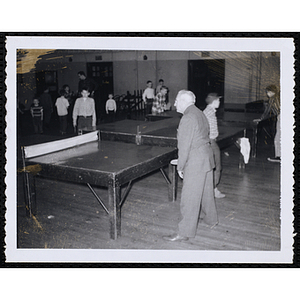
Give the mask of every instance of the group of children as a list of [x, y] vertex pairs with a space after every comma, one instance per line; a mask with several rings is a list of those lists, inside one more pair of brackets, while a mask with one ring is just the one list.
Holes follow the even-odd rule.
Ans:
[[[76, 133], [86, 127], [92, 127], [96, 126], [96, 116], [95, 103], [94, 99], [90, 97], [90, 92], [87, 87], [83, 87], [81, 91], [81, 97], [76, 99], [73, 106], [70, 95], [71, 95], [69, 85], [64, 85], [59, 93], [60, 97], [56, 100], [55, 105], [59, 120], [60, 128], [59, 130], [61, 135], [65, 135], [67, 132], [67, 128], [69, 111], [73, 108], [72, 117], [73, 126]], [[164, 80], [161, 78], [155, 91], [152, 87], [152, 82], [148, 80], [147, 85], [142, 97], [146, 105], [146, 114], [159, 114], [163, 112], [167, 109], [167, 100], [168, 88], [164, 84]], [[33, 120], [34, 129], [35, 133], [43, 133], [43, 120], [45, 117], [45, 111], [38, 98], [34, 98], [31, 113]], [[114, 122], [117, 109], [116, 101], [113, 98], [112, 92], [108, 97], [105, 108], [109, 123], [110, 122]]]
[[160, 79], [157, 87], [155, 91], [152, 86], [153, 86], [152, 81], [147, 81], [147, 87], [144, 91], [142, 97], [143, 100], [146, 105], [146, 114], [150, 114], [154, 115], [159, 114], [163, 112], [167, 109], [167, 99], [168, 89], [164, 84], [164, 80]]
[[[59, 119], [60, 129], [60, 134], [64, 136], [67, 132], [68, 117], [70, 108], [70, 105], [73, 106], [72, 117], [74, 132], [79, 132], [85, 128], [92, 128], [96, 126], [96, 116], [95, 103], [94, 99], [90, 97], [90, 92], [87, 87], [83, 87], [81, 91], [81, 97], [76, 99], [74, 105], [75, 106], [71, 105], [70, 92], [69, 88], [66, 84], [59, 92], [60, 97], [56, 99], [55, 105], [57, 110], [57, 114]], [[33, 121], [34, 129], [35, 133], [43, 133], [43, 128], [44, 110], [38, 98], [33, 99], [33, 104], [31, 108], [31, 113]], [[109, 98], [106, 102], [106, 112], [109, 117], [110, 122], [115, 120], [115, 114], [117, 110], [117, 106], [115, 101], [113, 98], [113, 93], [108, 95]]]

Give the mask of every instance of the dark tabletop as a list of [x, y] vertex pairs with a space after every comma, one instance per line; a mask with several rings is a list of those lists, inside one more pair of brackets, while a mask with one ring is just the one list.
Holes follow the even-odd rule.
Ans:
[[175, 148], [167, 147], [152, 146], [142, 145], [138, 146], [131, 143], [127, 143], [107, 141], [95, 141], [75, 147], [29, 159], [28, 162], [32, 162], [40, 164], [49, 164], [61, 166], [66, 166], [79, 169], [101, 170], [103, 172], [117, 172], [118, 170], [125, 169], [162, 155], [172, 152]]

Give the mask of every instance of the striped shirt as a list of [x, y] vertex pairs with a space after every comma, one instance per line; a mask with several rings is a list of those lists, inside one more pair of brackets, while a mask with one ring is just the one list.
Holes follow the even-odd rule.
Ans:
[[218, 136], [219, 135], [217, 121], [216, 113], [216, 109], [211, 106], [212, 105], [207, 105], [207, 106], [203, 112], [205, 115], [208, 121], [210, 129], [209, 131], [209, 135], [210, 139], [216, 139]]
[[32, 117], [38, 117], [42, 118], [43, 114], [43, 107], [39, 106], [32, 106], [31, 109], [31, 113]]

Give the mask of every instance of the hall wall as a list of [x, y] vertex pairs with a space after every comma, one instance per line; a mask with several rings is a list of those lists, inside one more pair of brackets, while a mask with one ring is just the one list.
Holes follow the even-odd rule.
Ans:
[[135, 90], [141, 90], [145, 88], [148, 80], [152, 80], [154, 88], [158, 84], [158, 80], [162, 78], [169, 89], [169, 97], [171, 105], [173, 105], [176, 95], [179, 90], [188, 88], [188, 60], [207, 59], [225, 59], [224, 98], [224, 104], [238, 104], [242, 105], [249, 102], [266, 98], [264, 90], [267, 85], [272, 84], [279, 86], [280, 80], [280, 57], [279, 53], [264, 52], [228, 52], [214, 51], [204, 55], [202, 51], [197, 52], [187, 51], [118, 51], [85, 50], [87, 51], [56, 50], [54, 55], [50, 54], [43, 56], [36, 62], [34, 70], [27, 74], [22, 74], [22, 83], [18, 81], [18, 100], [22, 103], [30, 104], [36, 92], [35, 83], [36, 85], [35, 72], [46, 70], [56, 70], [59, 88], [65, 84], [69, 85], [72, 91], [77, 91], [78, 81], [77, 71], [86, 71], [86, 64], [89, 62], [113, 62], [114, 95], [120, 95], [125, 94], [128, 90], [131, 94]]

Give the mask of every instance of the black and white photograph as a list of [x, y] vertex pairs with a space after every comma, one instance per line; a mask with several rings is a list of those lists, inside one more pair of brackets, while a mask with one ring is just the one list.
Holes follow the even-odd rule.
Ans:
[[137, 37], [9, 36], [6, 42], [7, 58], [7, 106], [7, 149], [6, 258], [8, 262], [78, 262], [101, 263], [110, 262], [177, 263], [291, 263], [293, 259], [293, 154], [294, 46], [292, 38], [229, 38]]

